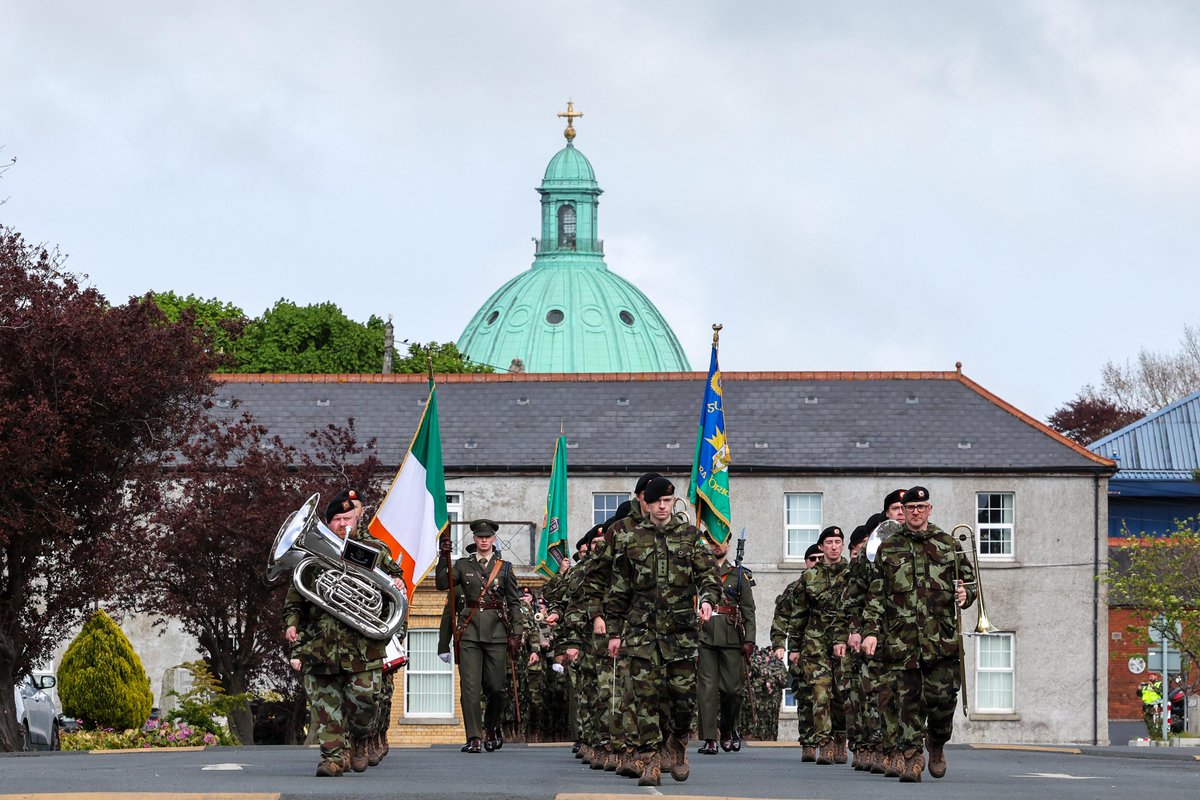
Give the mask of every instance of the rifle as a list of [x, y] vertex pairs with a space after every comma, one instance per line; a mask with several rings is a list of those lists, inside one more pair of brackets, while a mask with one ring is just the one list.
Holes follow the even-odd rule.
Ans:
[[452, 647], [454, 662], [458, 663], [460, 655], [459, 651], [460, 635], [459, 624], [455, 600], [455, 585], [453, 567], [450, 550], [452, 549], [449, 527], [448, 526], [442, 534], [443, 543], [451, 544], [451, 547], [443, 547], [440, 556], [447, 571], [449, 585], [448, 590], [448, 600], [450, 608]]
[[757, 724], [754, 693], [751, 678], [751, 667], [750, 656], [745, 652], [744, 645], [746, 638], [744, 622], [740, 612], [740, 606], [742, 595], [744, 570], [743, 564], [746, 535], [746, 531], [743, 526], [737, 545], [735, 563], [735, 568], [737, 572], [736, 597], [739, 608], [737, 628], [743, 643], [743, 650], [742, 648], [744, 681], [746, 688], [751, 711], [752, 723]]

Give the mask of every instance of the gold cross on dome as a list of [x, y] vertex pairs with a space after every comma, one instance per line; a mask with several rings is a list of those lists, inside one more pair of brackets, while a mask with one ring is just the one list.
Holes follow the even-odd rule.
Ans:
[[582, 112], [575, 112], [573, 108], [573, 101], [568, 100], [567, 111], [557, 113], [558, 117], [567, 119], [567, 127], [563, 133], [568, 142], [572, 141], [575, 137], [576, 133], [572, 123], [575, 118], [584, 116]]

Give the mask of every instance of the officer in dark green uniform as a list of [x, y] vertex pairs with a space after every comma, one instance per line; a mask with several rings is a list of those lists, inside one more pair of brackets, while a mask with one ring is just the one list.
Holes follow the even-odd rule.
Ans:
[[[504, 744], [500, 727], [504, 710], [504, 693], [509, 670], [506, 659], [518, 657], [521, 647], [521, 622], [516, 610], [520, 601], [520, 593], [511, 562], [504, 561], [495, 550], [494, 543], [498, 525], [489, 519], [477, 519], [470, 524], [476, 552], [455, 561], [452, 570], [446, 567], [448, 559], [440, 559], [436, 568], [435, 583], [437, 589], [461, 591], [462, 605], [457, 607], [458, 616], [454, 639], [457, 643], [462, 712], [467, 739], [462, 752], [478, 753], [485, 749], [490, 752]], [[451, 543], [446, 537], [441, 544], [443, 553], [447, 553]], [[486, 699], [486, 719], [481, 708]]]
[[742, 742], [736, 724], [743, 702], [748, 661], [753, 652], [756, 633], [752, 575], [748, 569], [730, 563], [727, 558], [730, 545], [713, 543], [712, 550], [716, 565], [716, 575], [722, 584], [721, 598], [713, 615], [701, 628], [697, 680], [699, 719], [699, 737], [704, 740], [697, 753], [708, 755], [717, 755], [717, 740], [725, 752], [740, 750]]
[[[382, 669], [387, 642], [370, 639], [302, 596], [292, 583], [289, 587], [284, 604], [285, 638], [288, 642], [292, 667], [300, 671], [309, 701], [322, 759], [315, 774], [320, 777], [338, 777], [348, 768], [360, 773], [368, 768], [368, 741], [376, 731], [379, 697], [382, 687]], [[329, 528], [340, 537], [375, 542], [359, 523], [364, 510], [357, 490], [347, 489], [333, 499], [324, 512]], [[389, 574], [397, 587], [404, 587], [402, 571], [382, 547], [378, 567]]]

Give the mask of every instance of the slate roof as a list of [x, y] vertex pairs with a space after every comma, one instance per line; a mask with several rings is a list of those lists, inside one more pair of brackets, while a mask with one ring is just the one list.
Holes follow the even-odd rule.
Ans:
[[[775, 473], [1042, 473], [1053, 472], [1111, 474], [1114, 464], [1063, 437], [993, 395], [958, 372], [890, 373], [722, 373], [733, 473], [761, 471]], [[642, 373], [638, 374], [509, 374], [436, 376], [444, 464], [447, 472], [547, 472], [560, 425], [568, 437], [568, 460], [572, 472], [624, 472], [655, 468], [677, 472], [691, 471], [705, 373]], [[427, 377], [416, 375], [223, 375], [219, 398], [235, 398], [273, 433], [300, 445], [308, 431], [354, 417], [360, 441], [376, 436], [382, 460], [395, 468], [410, 443], [427, 395]]]
[[1171, 404], [1091, 444], [1089, 449], [1104, 457], [1116, 460], [1120, 469], [1116, 477], [1123, 479], [1152, 480], [1192, 480], [1192, 470], [1200, 468], [1200, 391]]

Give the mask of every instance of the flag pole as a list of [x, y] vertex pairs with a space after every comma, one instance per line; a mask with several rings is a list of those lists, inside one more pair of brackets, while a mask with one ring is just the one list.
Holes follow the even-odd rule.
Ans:
[[[723, 324], [719, 323], [713, 323], [711, 327], [713, 331], [712, 346], [713, 350], [719, 352], [719, 340], [720, 332], [723, 328]], [[694, 507], [694, 513], [698, 528], [702, 519], [701, 512], [701, 508], [702, 498], [698, 490], [696, 494], [696, 499]]]

